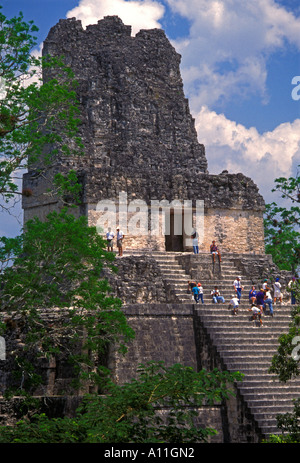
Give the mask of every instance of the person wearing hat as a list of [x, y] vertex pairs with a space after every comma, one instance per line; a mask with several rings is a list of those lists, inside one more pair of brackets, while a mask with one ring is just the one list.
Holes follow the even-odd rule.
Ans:
[[119, 253], [119, 256], [122, 256], [123, 254], [123, 241], [124, 237], [123, 232], [119, 229], [121, 228], [117, 227], [117, 245]]
[[264, 291], [268, 289], [269, 289], [268, 282], [267, 278], [266, 280], [265, 278], [262, 286]]
[[229, 303], [228, 309], [233, 309], [233, 313], [235, 316], [238, 312], [239, 305], [239, 301], [236, 295], [237, 294], [233, 294], [232, 296], [231, 294], [231, 299]]
[[280, 305], [282, 302], [281, 284], [279, 281], [280, 279], [281, 278], [277, 277], [274, 284], [273, 283], [274, 293], [274, 306], [276, 303], [276, 299], [279, 298]]
[[233, 286], [237, 296], [239, 303], [240, 303], [242, 291], [244, 289], [241, 283], [241, 278], [239, 275], [233, 283]]

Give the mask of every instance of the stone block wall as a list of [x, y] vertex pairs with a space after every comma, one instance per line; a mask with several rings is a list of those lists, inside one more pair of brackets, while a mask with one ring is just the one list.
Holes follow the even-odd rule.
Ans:
[[[233, 174], [224, 171], [217, 175], [210, 175], [208, 171], [204, 145], [198, 142], [194, 121], [189, 109], [188, 101], [184, 96], [182, 79], [180, 73], [180, 57], [162, 30], [157, 29], [140, 31], [135, 37], [131, 36], [130, 27], [123, 24], [119, 17], [109, 16], [84, 29], [77, 19], [60, 20], [50, 31], [44, 43], [44, 55], [64, 56], [67, 65], [71, 67], [78, 82], [78, 99], [80, 103], [80, 122], [79, 133], [84, 145], [84, 155], [77, 158], [58, 156], [54, 171], [63, 173], [73, 168], [83, 181], [82, 206], [75, 212], [87, 216], [90, 224], [95, 225], [99, 219], [97, 204], [103, 200], [117, 203], [120, 193], [126, 193], [128, 202], [141, 201], [148, 207], [148, 215], [152, 212], [151, 201], [191, 201], [193, 211], [197, 201], [204, 201], [204, 240], [200, 250], [207, 250], [213, 238], [228, 252], [248, 253], [252, 252], [263, 253], [263, 221], [264, 201], [253, 181], [241, 173]], [[37, 176], [33, 164], [23, 179], [24, 188], [32, 192], [31, 196], [23, 196], [23, 204], [25, 221], [36, 215], [43, 219], [48, 211], [62, 204], [46, 191], [51, 184], [51, 171], [45, 176]], [[178, 238], [172, 230], [169, 238], [150, 234], [151, 228], [149, 222], [144, 233], [135, 234], [130, 230], [124, 230], [127, 248], [181, 251], [190, 249], [191, 244], [187, 244], [188, 230]], [[135, 214], [130, 211], [128, 221], [136, 219]], [[43, 78], [53, 77], [47, 69]]]
[[115, 376], [117, 381], [123, 382], [127, 381], [136, 376], [136, 368], [139, 364], [144, 363], [150, 360], [155, 361], [164, 361], [168, 367], [175, 363], [180, 363], [186, 366], [197, 368], [196, 349], [193, 323], [192, 308], [191, 304], [187, 306], [180, 304], [133, 304], [125, 308], [125, 312], [128, 322], [135, 332], [135, 339], [130, 342], [128, 346], [128, 352], [124, 357], [119, 355], [115, 352], [111, 353], [109, 364]]
[[145, 256], [127, 256], [120, 259], [117, 258], [114, 263], [115, 271], [107, 268], [103, 270], [103, 277], [107, 278], [112, 290], [112, 294], [120, 299], [125, 306], [138, 303], [143, 304], [156, 303], [179, 302], [171, 287], [164, 281], [162, 273], [157, 263], [153, 257], [144, 255]]
[[204, 218], [204, 227], [205, 231], [203, 243], [199, 247], [201, 251], [208, 252], [211, 244], [212, 240], [216, 241], [221, 252], [225, 252], [241, 254], [246, 254], [250, 253], [261, 254], [265, 254], [263, 214], [259, 211], [251, 210], [244, 210], [241, 208], [215, 209], [209, 208], [206, 212]]

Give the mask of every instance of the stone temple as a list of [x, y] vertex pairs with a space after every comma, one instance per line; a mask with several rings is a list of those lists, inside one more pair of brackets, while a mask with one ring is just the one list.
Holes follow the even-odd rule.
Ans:
[[[76, 170], [83, 182], [83, 205], [80, 212], [88, 216], [90, 224], [108, 226], [105, 220], [110, 218], [104, 203], [114, 204], [115, 221], [111, 224], [113, 229], [119, 221], [126, 238], [126, 248], [178, 251], [190, 250], [191, 244], [191, 231], [199, 228], [200, 246], [200, 250], [207, 250], [214, 238], [224, 251], [240, 253], [264, 253], [263, 215], [264, 202], [254, 182], [242, 174], [230, 174], [225, 171], [217, 175], [208, 174], [205, 147], [198, 141], [193, 118], [190, 112], [188, 100], [184, 96], [182, 79], [180, 73], [180, 57], [168, 40], [163, 30], [141, 30], [135, 37], [131, 37], [131, 27], [123, 24], [118, 17], [111, 15], [84, 29], [77, 19], [62, 20], [51, 29], [44, 43], [43, 55], [64, 56], [67, 65], [71, 67], [79, 84], [78, 94], [80, 99], [82, 124], [80, 134], [84, 143], [84, 157], [80, 160], [63, 159], [54, 169], [60, 171], [71, 167]], [[43, 216], [57, 205], [56, 200], [45, 195], [46, 183], [33, 180], [34, 171], [24, 176], [24, 187], [33, 190], [33, 196], [24, 199], [23, 204], [25, 221], [36, 215]], [[127, 214], [124, 220], [124, 210]]]
[[[200, 425], [214, 427], [218, 432], [215, 442], [260, 442], [272, 433], [280, 433], [276, 420], [276, 414], [293, 411], [293, 397], [300, 395], [300, 379], [293, 380], [283, 385], [269, 372], [272, 356], [276, 353], [279, 335], [287, 331], [291, 319], [288, 293], [285, 288], [291, 276], [275, 267], [270, 256], [265, 254], [263, 224], [264, 201], [253, 181], [241, 173], [231, 174], [226, 171], [213, 175], [209, 173], [204, 146], [199, 142], [180, 74], [180, 57], [162, 30], [142, 30], [133, 37], [130, 28], [115, 16], [109, 16], [84, 29], [76, 18], [59, 21], [50, 31], [44, 43], [44, 55], [63, 56], [74, 72], [77, 81], [81, 115], [80, 133], [84, 146], [84, 155], [80, 158], [61, 157], [42, 179], [32, 166], [23, 179], [23, 188], [31, 188], [32, 196], [23, 198], [24, 222], [35, 216], [42, 218], [61, 205], [57, 197], [48, 196], [48, 187], [54, 173], [75, 169], [83, 187], [82, 204], [76, 213], [86, 215], [90, 224], [99, 226], [99, 231], [104, 233], [109, 225], [114, 229], [119, 223], [125, 235], [124, 256], [116, 259], [117, 274], [105, 269], [104, 274], [113, 289], [113, 294], [122, 300], [124, 313], [136, 334], [124, 357], [111, 348], [105, 361], [116, 381], [122, 383], [134, 377], [138, 364], [150, 361], [164, 361], [167, 366], [177, 363], [199, 370], [216, 368], [242, 372], [245, 376], [242, 382], [234, 385], [234, 396], [212, 406], [204, 404], [198, 411]], [[70, 367], [60, 359], [54, 359], [42, 366], [47, 386], [36, 391], [48, 414], [71, 415], [80, 401], [80, 393], [74, 396], [69, 392], [71, 381]], [[274, 319], [268, 312], [263, 315], [263, 327], [249, 320], [248, 292], [252, 285], [260, 286], [266, 277], [271, 283], [277, 275], [281, 277], [285, 304], [275, 310]], [[231, 314], [227, 306], [233, 291], [233, 281], [239, 275], [245, 288], [237, 317]], [[196, 303], [187, 289], [188, 280], [201, 281], [204, 292], [204, 305]], [[209, 249], [212, 240], [216, 240], [222, 252], [222, 266], [213, 266]], [[10, 373], [8, 363], [0, 363], [0, 394], [9, 384]], [[195, 228], [200, 236], [200, 253], [193, 255], [190, 236]], [[212, 303], [211, 290], [217, 285], [225, 299], [226, 305]], [[6, 341], [13, 351], [23, 333], [15, 332]], [[52, 310], [42, 315], [54, 323], [63, 315]], [[0, 417], [9, 413], [0, 397]]]

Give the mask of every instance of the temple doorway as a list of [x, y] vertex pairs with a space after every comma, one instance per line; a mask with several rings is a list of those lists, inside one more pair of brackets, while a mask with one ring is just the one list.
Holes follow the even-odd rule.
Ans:
[[166, 232], [165, 237], [165, 248], [167, 252], [181, 252], [184, 250], [183, 235], [183, 226], [182, 228], [183, 221], [183, 217], [182, 210], [171, 209], [170, 213], [168, 217], [166, 217], [166, 223], [165, 228]]

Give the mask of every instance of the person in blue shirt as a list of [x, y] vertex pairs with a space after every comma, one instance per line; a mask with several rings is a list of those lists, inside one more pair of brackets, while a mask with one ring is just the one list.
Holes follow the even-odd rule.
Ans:
[[198, 286], [197, 285], [193, 287], [192, 290], [196, 304], [197, 303], [199, 302], [199, 297], [200, 291]]
[[249, 292], [249, 300], [251, 304], [255, 304], [256, 302], [256, 298], [257, 292], [255, 288], [255, 286], [252, 286], [251, 290]]

